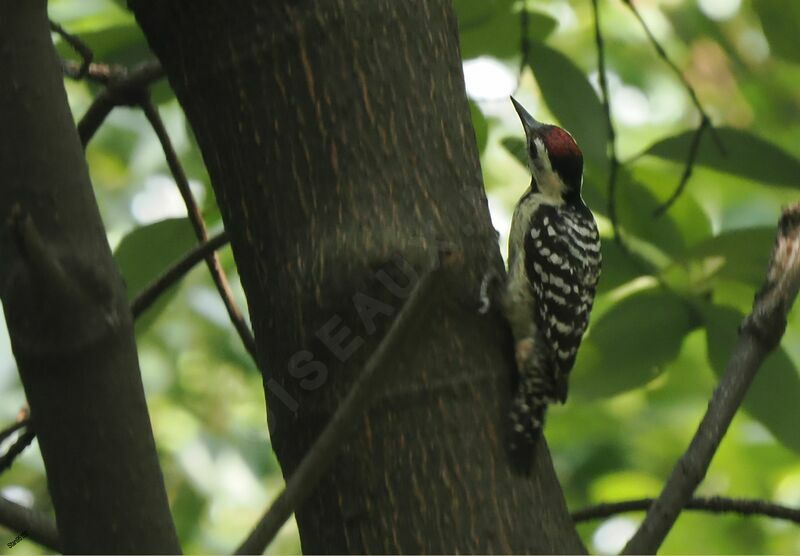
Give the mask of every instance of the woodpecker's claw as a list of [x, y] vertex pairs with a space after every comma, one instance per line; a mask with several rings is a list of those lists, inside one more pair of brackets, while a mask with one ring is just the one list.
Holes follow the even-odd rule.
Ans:
[[492, 305], [492, 301], [490, 293], [490, 289], [492, 282], [499, 279], [498, 273], [494, 270], [490, 270], [483, 276], [480, 288], [480, 295], [479, 293], [480, 305], [478, 311], [479, 314], [484, 315], [488, 313]]
[[518, 370], [523, 370], [529, 364], [535, 352], [535, 340], [532, 338], [525, 338], [515, 343], [515, 356]]

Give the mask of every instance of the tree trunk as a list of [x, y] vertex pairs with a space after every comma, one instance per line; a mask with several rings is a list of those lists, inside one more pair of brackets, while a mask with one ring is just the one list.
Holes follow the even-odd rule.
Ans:
[[480, 318], [476, 311], [480, 277], [502, 264], [489, 216], [463, 82], [455, 19], [449, 0], [345, 0], [314, 3], [281, 1], [191, 2], [187, 0], [130, 0], [131, 6], [189, 118], [206, 161], [248, 299], [268, 401], [271, 438], [285, 476], [289, 477], [335, 410], [402, 304], [410, 280], [424, 272], [437, 250], [444, 246], [460, 261], [445, 290], [429, 304], [426, 320], [406, 339], [373, 404], [316, 491], [296, 512], [304, 553], [583, 552], [543, 442], [537, 452], [531, 478], [510, 472], [503, 436], [513, 363], [509, 332], [498, 314]]
[[156, 453], [140, 376], [132, 324], [121, 277], [115, 266], [93, 194], [80, 142], [68, 107], [60, 65], [52, 44], [44, 0], [0, 0], [0, 135], [0, 292], [13, 348], [44, 461], [63, 551], [82, 553], [171, 553], [179, 550]]

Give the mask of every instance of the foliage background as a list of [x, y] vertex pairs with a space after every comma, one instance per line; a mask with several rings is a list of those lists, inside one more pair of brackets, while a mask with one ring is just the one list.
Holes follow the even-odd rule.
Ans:
[[[575, 371], [568, 405], [552, 409], [546, 433], [569, 507], [655, 495], [696, 428], [735, 335], [736, 327], [761, 281], [781, 206], [797, 201], [800, 182], [800, 4], [791, 0], [637, 0], [635, 5], [694, 88], [719, 131], [726, 153], [722, 156], [706, 132], [692, 178], [676, 204], [661, 218], [651, 213], [677, 186], [699, 116], [682, 84], [657, 55], [623, 0], [600, 0], [613, 116], [623, 168], [618, 182], [617, 215], [632, 254], [626, 256], [611, 239], [607, 190], [606, 130], [599, 97], [591, 0], [456, 0], [466, 80], [494, 225], [500, 232], [503, 252], [513, 204], [531, 179], [511, 151], [522, 132], [507, 96], [512, 93], [540, 120], [560, 123], [574, 133], [588, 161], [583, 195], [599, 219], [604, 240], [604, 273], [591, 327]], [[174, 515], [185, 552], [227, 552], [239, 542], [283, 484], [279, 469], [269, 449], [261, 378], [240, 342], [202, 264], [136, 325], [139, 352], [151, 416]], [[133, 294], [194, 243], [182, 204], [152, 130], [137, 109], [117, 108], [87, 149], [87, 160], [110, 241]], [[698, 494], [756, 497], [800, 507], [800, 312], [795, 311], [780, 350], [768, 360], [713, 462]], [[800, 529], [776, 520], [684, 512], [661, 550], [665, 553], [800, 553]], [[124, 3], [110, 0], [50, 0], [50, 17], [91, 44], [97, 60], [131, 65], [153, 56]], [[220, 229], [220, 219], [197, 147], [167, 84], [161, 84], [155, 97], [211, 228]], [[0, 479], [2, 496], [46, 510], [50, 507], [36, 443]], [[578, 526], [591, 551], [606, 554], [620, 549], [642, 516], [631, 514]], [[25, 401], [4, 330], [0, 330], [0, 423], [11, 422]], [[97, 90], [86, 82], [65, 82], [76, 120], [83, 114]], [[299, 553], [296, 525], [290, 520], [269, 550], [276, 553]], [[529, 64], [518, 79], [521, 55], [519, 10], [530, 10]], [[0, 527], [0, 552], [39, 553], [39, 546], [29, 542], [6, 548], [15, 535]], [[229, 249], [220, 253], [241, 307], [246, 306]], [[66, 44], [55, 38], [62, 56], [75, 57]]]

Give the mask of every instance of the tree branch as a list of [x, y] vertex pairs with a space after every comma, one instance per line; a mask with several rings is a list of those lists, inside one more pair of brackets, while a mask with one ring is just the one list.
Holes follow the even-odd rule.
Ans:
[[[675, 63], [670, 58], [663, 47], [658, 41], [636, 7], [633, 5], [632, 0], [622, 0], [625, 5], [627, 5], [639, 22], [658, 55], [668, 66], [679, 79], [683, 85], [690, 97], [692, 102], [700, 114], [702, 118], [710, 122], [710, 118], [700, 102], [696, 92], [685, 76]], [[720, 137], [712, 127], [711, 130], [720, 151], [724, 153], [725, 149]]]
[[94, 57], [94, 54], [91, 49], [86, 43], [76, 36], [69, 33], [59, 24], [51, 20], [49, 21], [51, 31], [56, 33], [78, 53], [82, 60], [75, 75], [75, 79], [81, 79], [88, 74], [89, 68]]
[[[786, 520], [800, 524], [800, 509], [785, 506], [757, 499], [741, 499], [716, 496], [712, 497], [692, 497], [683, 509], [719, 513], [735, 513], [745, 516], [754, 515]], [[605, 518], [622, 513], [648, 510], [654, 502], [655, 498], [643, 498], [612, 503], [605, 503], [587, 507], [571, 512], [575, 523]]]
[[691, 176], [703, 133], [709, 126], [709, 120], [703, 115], [700, 125], [695, 131], [687, 158], [686, 165], [683, 173], [678, 185], [670, 197], [654, 211], [654, 216], [659, 217], [666, 213], [669, 208], [674, 204], [683, 192]]
[[[208, 240], [208, 233], [201, 213], [192, 194], [188, 180], [170, 139], [162, 120], [155, 106], [149, 98], [141, 99], [140, 105], [146, 117], [150, 123], [160, 142], [168, 165], [186, 206], [189, 219], [194, 229], [196, 237], [202, 242]], [[255, 340], [249, 328], [235, 302], [229, 284], [216, 254], [213, 250], [206, 252], [205, 257], [211, 275], [219, 294], [223, 300], [229, 316], [245, 347], [252, 357], [256, 359]]]
[[236, 554], [262, 554], [284, 523], [313, 491], [332, 463], [349, 434], [368, 409], [377, 385], [383, 376], [381, 372], [390, 367], [389, 362], [401, 344], [401, 339], [411, 327], [418, 312], [424, 311], [441, 274], [438, 263], [420, 278], [402, 309], [395, 319], [386, 335], [377, 347], [336, 412], [288, 480], [285, 488], [275, 500], [247, 538], [236, 550]]
[[623, 554], [647, 554], [656, 552], [707, 471], [712, 458], [760, 366], [768, 354], [779, 344], [785, 330], [787, 314], [795, 300], [800, 284], [800, 203], [784, 211], [778, 226], [778, 233], [765, 281], [754, 302], [752, 312], [745, 319], [740, 329], [737, 343], [729, 360], [725, 374], [713, 394], [704, 417], [689, 447], [677, 463], [659, 497], [652, 505], [640, 527], [623, 550]]
[[226, 231], [222, 232], [199, 244], [187, 253], [161, 275], [143, 289], [133, 300], [131, 304], [131, 309], [134, 319], [138, 318], [143, 312], [153, 304], [164, 291], [181, 279], [198, 263], [206, 258], [208, 254], [213, 252], [230, 242]]
[[520, 11], [520, 51], [521, 57], [520, 64], [517, 76], [517, 82], [514, 89], [515, 95], [521, 83], [524, 70], [528, 64], [530, 56], [530, 33], [529, 14], [526, 3], [524, 1]]
[[[209, 253], [213, 252], [228, 243], [229, 239], [226, 232], [223, 231], [195, 247], [159, 277], [141, 291], [131, 304], [131, 311], [135, 320], [163, 294], [163, 292], [179, 280]], [[34, 430], [26, 430], [0, 459], [0, 473], [12, 464], [14, 460], [32, 441], [36, 436]], [[0, 431], [0, 443], [18, 430], [29, 426], [31, 420], [27, 418]]]
[[16, 431], [28, 426], [30, 422], [30, 418], [25, 418], [25, 419], [18, 421], [7, 427], [0, 432], [0, 442], [2, 442], [7, 438], [11, 436]]
[[17, 456], [21, 454], [32, 442], [37, 434], [31, 429], [29, 428], [22, 432], [12, 445], [9, 448], [6, 453], [0, 456], [0, 473], [2, 473], [12, 465]]
[[86, 68], [85, 75], [81, 75], [81, 71], [83, 64], [72, 60], [62, 59], [62, 69], [65, 76], [71, 79], [78, 80], [85, 78], [86, 80], [96, 84], [105, 85], [109, 85], [112, 81], [124, 78], [128, 72], [126, 67], [117, 64], [113, 64], [90, 62]]
[[[45, 1], [0, 3], [0, 65], [9, 70], [0, 83], [4, 125], [0, 126], [0, 173], [4, 178], [0, 193], [0, 241], [4, 257], [0, 269], [0, 290], [10, 341], [37, 434], [63, 550], [76, 553], [173, 553], [180, 550], [169, 507], [146, 406], [127, 298], [105, 234], [64, 87], [62, 62], [54, 50]], [[78, 392], [90, 394], [91, 400], [75, 401]]]
[[77, 125], [81, 144], [85, 147], [114, 107], [121, 106], [135, 106], [139, 104], [147, 87], [162, 78], [164, 74], [159, 61], [149, 61], [141, 64], [129, 71], [118, 66], [90, 65], [88, 74], [100, 83], [107, 79], [107, 88], [97, 96]]
[[627, 251], [620, 233], [616, 205], [617, 189], [616, 191], [619, 162], [616, 150], [616, 134], [611, 115], [610, 98], [607, 82], [604, 43], [600, 25], [600, 16], [598, 4], [598, 0], [592, 0], [595, 39], [597, 51], [599, 83], [602, 95], [601, 101], [604, 111], [608, 136], [607, 145], [609, 161], [608, 188], [608, 202], [607, 211], [612, 224], [615, 242]]
[[658, 41], [636, 7], [631, 0], [621, 0], [631, 10], [643, 29], [648, 39], [655, 49], [657, 54], [679, 79], [689, 95], [692, 102], [701, 116], [701, 121], [697, 128], [682, 177], [676, 189], [667, 201], [657, 208], [654, 215], [659, 216], [663, 215], [680, 196], [688, 182], [699, 146], [700, 138], [705, 130], [709, 129], [720, 152], [725, 155], [725, 148], [719, 135], [711, 124], [711, 119], [700, 102], [696, 92], [683, 73], [670, 58], [663, 47]]
[[54, 552], [60, 553], [63, 551], [55, 522], [47, 515], [39, 511], [31, 509], [0, 496], [0, 523], [11, 530], [23, 533], [31, 540]]

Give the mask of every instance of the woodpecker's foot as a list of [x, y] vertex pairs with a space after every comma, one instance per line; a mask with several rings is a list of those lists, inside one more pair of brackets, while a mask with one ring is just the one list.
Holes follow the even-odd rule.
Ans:
[[535, 347], [535, 342], [533, 338], [526, 338], [517, 342], [515, 348], [515, 354], [517, 366], [518, 369], [524, 369], [533, 356]]
[[493, 269], [485, 274], [482, 279], [479, 296], [480, 301], [480, 305], [478, 310], [479, 314], [484, 315], [488, 313], [491, 308], [493, 295], [494, 291], [492, 287], [493, 282], [498, 281], [500, 278], [498, 273]]

